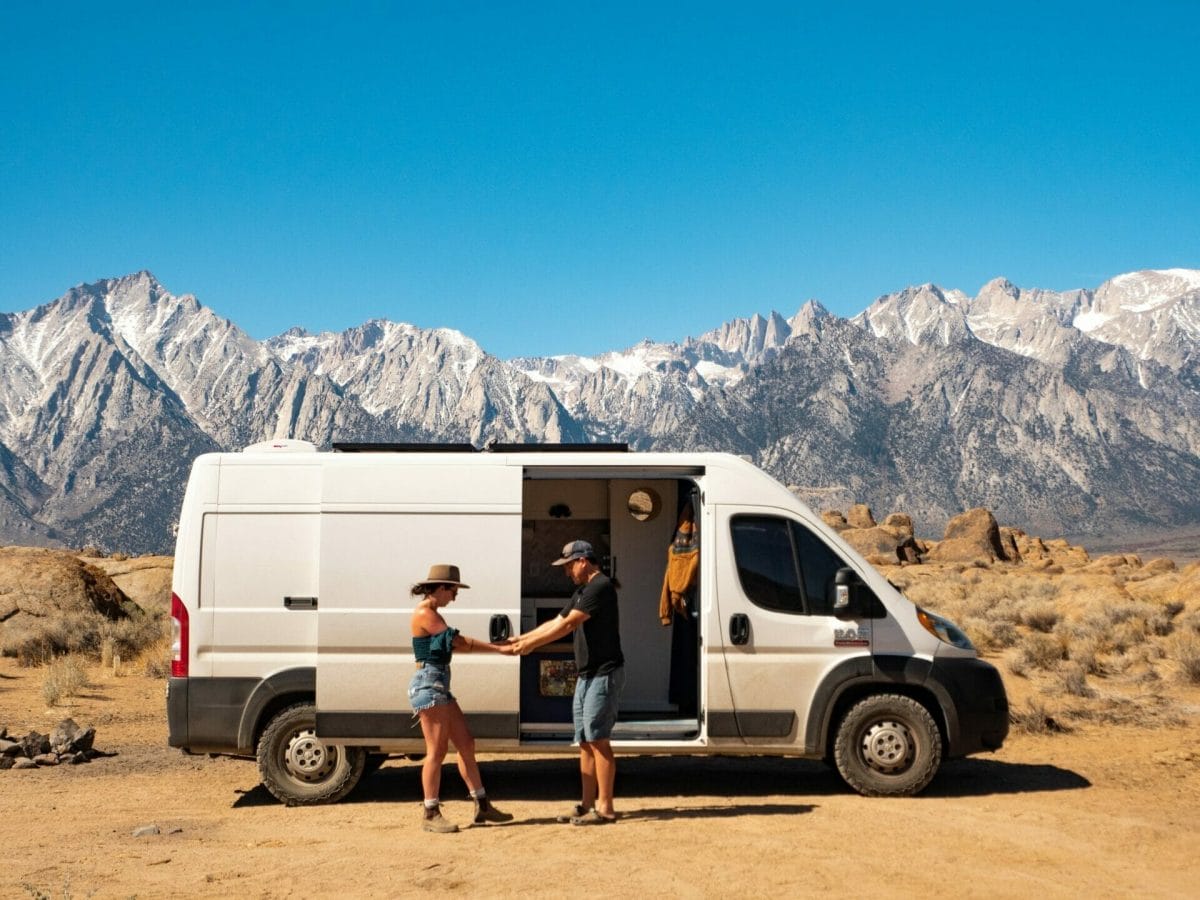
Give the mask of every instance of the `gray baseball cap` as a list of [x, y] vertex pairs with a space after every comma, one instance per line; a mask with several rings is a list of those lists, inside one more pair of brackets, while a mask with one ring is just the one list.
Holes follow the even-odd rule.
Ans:
[[562, 550], [562, 557], [551, 564], [551, 565], [560, 566], [577, 559], [590, 557], [594, 558], [594, 553], [592, 545], [588, 542], [583, 540], [576, 540], [565, 545]]

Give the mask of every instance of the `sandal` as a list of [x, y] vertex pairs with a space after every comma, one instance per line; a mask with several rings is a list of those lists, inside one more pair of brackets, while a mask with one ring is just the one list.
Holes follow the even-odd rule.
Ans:
[[616, 816], [605, 816], [599, 813], [593, 808], [585, 813], [571, 818], [570, 823], [577, 826], [586, 825], [596, 825], [611, 824], [616, 822]]
[[575, 819], [583, 816], [587, 814], [589, 810], [584, 807], [582, 803], [576, 803], [572, 808], [570, 812], [556, 816], [556, 822], [563, 824], [569, 824], [573, 823]]

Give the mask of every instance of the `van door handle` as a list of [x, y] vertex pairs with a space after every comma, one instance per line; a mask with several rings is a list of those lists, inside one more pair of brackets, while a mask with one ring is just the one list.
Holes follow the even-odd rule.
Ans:
[[729, 627], [729, 632], [730, 642], [735, 645], [744, 645], [748, 643], [750, 632], [750, 625], [748, 617], [744, 614], [738, 613], [730, 616]]
[[286, 596], [283, 598], [285, 608], [297, 610], [314, 610], [318, 608], [318, 598], [314, 596]]
[[493, 643], [497, 643], [508, 639], [511, 634], [511, 628], [510, 621], [507, 615], [500, 614], [496, 614], [491, 617], [489, 625], [489, 640]]

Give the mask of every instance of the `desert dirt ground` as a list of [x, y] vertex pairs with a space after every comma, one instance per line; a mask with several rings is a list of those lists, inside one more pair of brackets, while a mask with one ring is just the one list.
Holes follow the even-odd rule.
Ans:
[[[419, 827], [419, 764], [392, 759], [340, 805], [287, 809], [265, 792], [252, 761], [186, 756], [166, 746], [163, 680], [93, 669], [90, 686], [64, 707], [47, 708], [41, 693], [43, 673], [0, 658], [0, 723], [19, 736], [33, 729], [46, 733], [66, 715], [96, 728], [96, 749], [118, 754], [76, 766], [0, 772], [0, 895], [54, 897], [498, 896], [551, 896], [585, 892], [616, 896], [861, 895], [1196, 897], [1200, 878], [1200, 691], [1188, 689], [1179, 701], [1183, 724], [1155, 729], [1093, 725], [1062, 735], [1013, 735], [997, 754], [948, 762], [923, 796], [907, 799], [866, 799], [853, 794], [820, 762], [770, 758], [626, 757], [619, 760], [617, 824], [596, 829], [555, 824], [554, 817], [574, 801], [578, 787], [574, 758], [482, 756], [488, 790], [498, 806], [517, 815], [511, 825], [470, 828], [456, 835], [426, 835]], [[470, 807], [456, 770], [447, 765], [442, 793], [448, 817], [464, 822]], [[156, 824], [160, 833], [135, 838], [134, 830]]]

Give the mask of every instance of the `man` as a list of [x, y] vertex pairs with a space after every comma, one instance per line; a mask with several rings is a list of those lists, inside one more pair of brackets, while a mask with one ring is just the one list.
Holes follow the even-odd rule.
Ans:
[[558, 819], [576, 825], [605, 824], [615, 821], [613, 795], [616, 767], [611, 741], [624, 680], [624, 660], [620, 644], [618, 599], [613, 581], [601, 571], [591, 544], [578, 539], [563, 548], [562, 557], [551, 564], [561, 567], [577, 588], [570, 601], [557, 617], [514, 639], [514, 651], [522, 655], [573, 633], [575, 660], [578, 674], [573, 705], [575, 740], [580, 746], [582, 798], [571, 813]]

